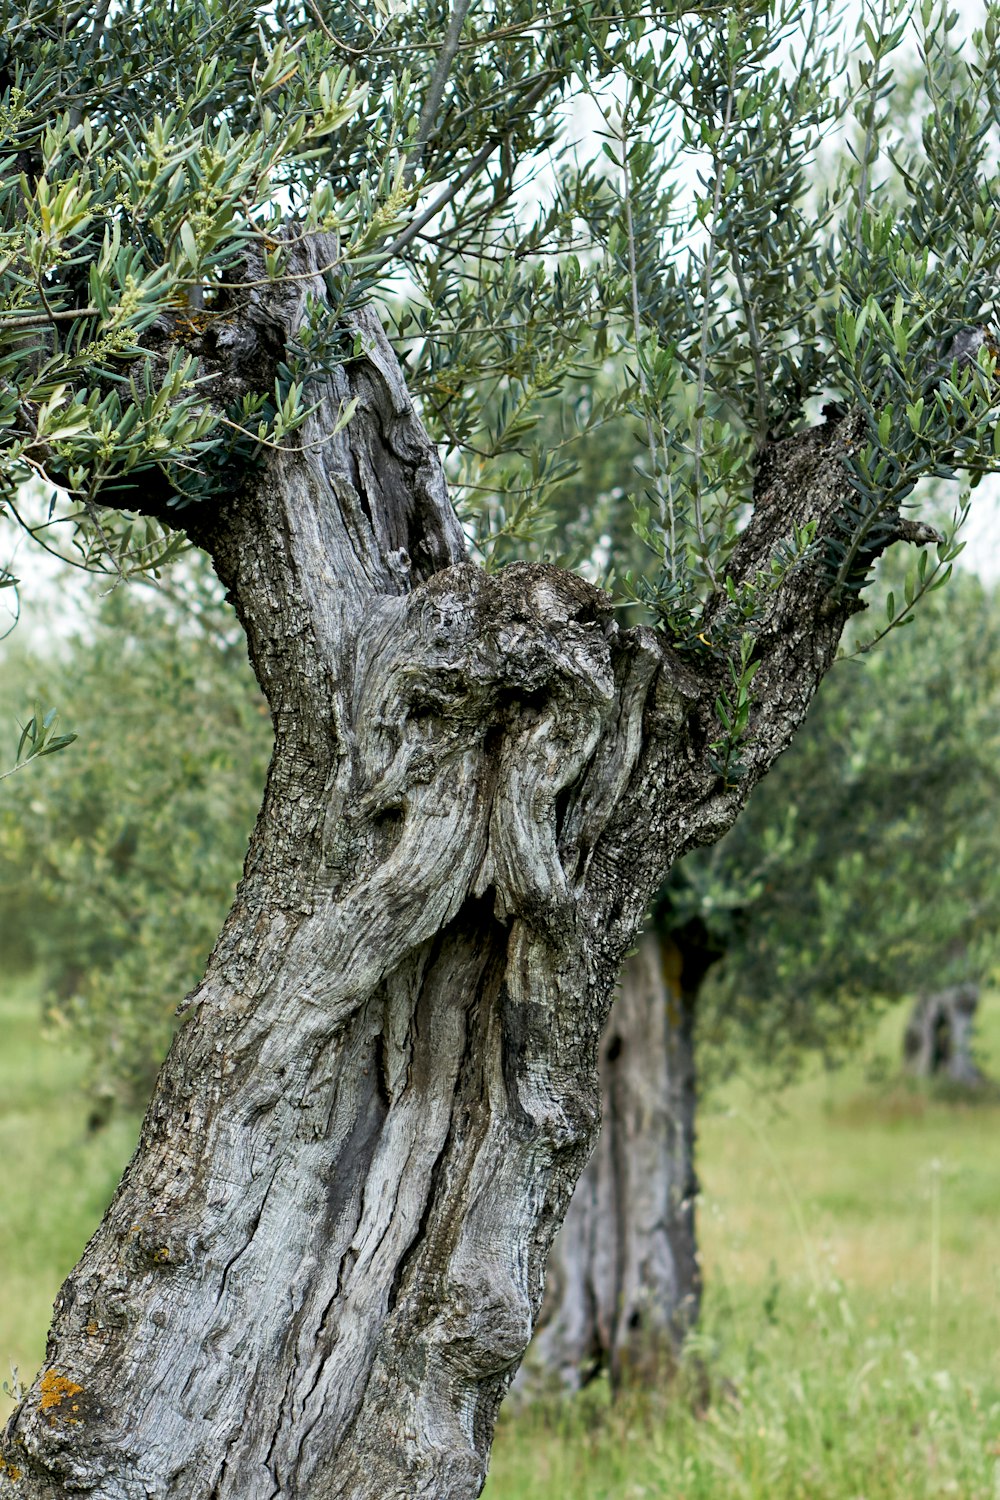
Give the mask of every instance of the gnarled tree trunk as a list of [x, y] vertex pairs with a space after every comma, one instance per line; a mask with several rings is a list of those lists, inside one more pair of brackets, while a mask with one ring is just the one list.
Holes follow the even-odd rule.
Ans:
[[[831, 659], [852, 599], [830, 600], [820, 553], [765, 597], [746, 778], [726, 786], [713, 766], [714, 702], [728, 664], [708, 650], [703, 670], [681, 663], [653, 631], [620, 629], [605, 594], [550, 566], [514, 566], [490, 576], [468, 563], [434, 450], [422, 430], [375, 316], [363, 312], [349, 326], [357, 354], [331, 377], [294, 450], [235, 476], [227, 503], [182, 513], [233, 595], [273, 715], [276, 746], [238, 897], [158, 1081], [135, 1154], [109, 1211], [59, 1295], [44, 1366], [3, 1435], [0, 1496], [196, 1500], [467, 1500], [481, 1490], [497, 1407], [527, 1344], [541, 1296], [545, 1255], [597, 1133], [596, 1055], [617, 972], [651, 895], [674, 857], [727, 828], [749, 787], [789, 739]], [[754, 519], [733, 558], [733, 578], [755, 578], [797, 521], [831, 530], [848, 491], [835, 424], [774, 447]], [[242, 387], [260, 390], [302, 318], [305, 292], [324, 296], [315, 241], [297, 248], [297, 281], [248, 293], [204, 357], [227, 401]], [[353, 420], [330, 440], [344, 401], [357, 398]], [[121, 503], [154, 509], [163, 499], [133, 491]]]
[[696, 1088], [694, 1027], [698, 990], [710, 964], [718, 955], [694, 931], [646, 930], [625, 966], [598, 1057], [603, 1110], [601, 1133], [552, 1248], [537, 1331], [517, 1382], [525, 1393], [550, 1385], [576, 1390], [605, 1369], [615, 1385], [635, 1379], [647, 1383], [667, 1376], [700, 1312], [701, 1283], [695, 1226], [697, 1179], [694, 1163]]

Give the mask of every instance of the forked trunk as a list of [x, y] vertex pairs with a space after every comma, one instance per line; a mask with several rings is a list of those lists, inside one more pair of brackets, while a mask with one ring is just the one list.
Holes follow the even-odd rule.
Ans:
[[616, 999], [599, 1051], [603, 1125], [597, 1146], [582, 1176], [552, 1250], [537, 1331], [517, 1382], [526, 1395], [549, 1386], [578, 1389], [605, 1369], [615, 1386], [637, 1380], [647, 1384], [668, 1377], [699, 1314], [701, 1285], [695, 1226], [697, 1183], [694, 1160], [696, 1089], [694, 1026], [697, 991], [711, 957], [695, 946], [688, 955], [683, 935], [647, 930], [623, 969]]
[[[713, 706], [727, 662], [709, 651], [701, 671], [679, 662], [652, 631], [619, 629], [605, 594], [550, 566], [515, 566], [491, 576], [468, 564], [439, 466], [373, 313], [350, 323], [355, 357], [335, 372], [297, 443], [239, 477], [226, 504], [183, 513], [234, 597], [274, 719], [275, 752], [239, 895], [157, 1084], [135, 1156], [107, 1215], [58, 1297], [45, 1366], [10, 1422], [2, 1444], [0, 1496], [150, 1500], [470, 1500], [482, 1486], [496, 1411], [532, 1332], [549, 1244], [595, 1139], [598, 1111], [595, 1058], [618, 967], [668, 863], [691, 844], [716, 838], [795, 727], [832, 655], [849, 603], [829, 602], [823, 572], [806, 568], [768, 596], [760, 628], [759, 706], [740, 784], [721, 783], [709, 746], [719, 732]], [[831, 526], [847, 490], [833, 428], [774, 450], [766, 504], [733, 559], [734, 578], [755, 577], [795, 521]], [[269, 388], [260, 367], [297, 332], [307, 291], [322, 298], [315, 241], [297, 248], [299, 280], [247, 296], [231, 332], [215, 330], [222, 391]], [[330, 439], [344, 402], [357, 398], [351, 423]]]

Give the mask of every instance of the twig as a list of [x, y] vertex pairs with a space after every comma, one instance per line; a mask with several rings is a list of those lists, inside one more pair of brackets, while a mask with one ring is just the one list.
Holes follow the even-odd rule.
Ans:
[[91, 523], [96, 531], [101, 544], [117, 576], [115, 582], [112, 586], [112, 590], [125, 581], [126, 576], [119, 560], [112, 550], [110, 542], [101, 523], [97, 508], [93, 501], [88, 497], [83, 497], [83, 503]]
[[642, 400], [647, 439], [653, 463], [654, 486], [660, 503], [661, 522], [666, 515], [671, 563], [671, 577], [676, 573], [675, 548], [675, 520], [672, 487], [669, 482], [666, 500], [662, 488], [662, 475], [667, 474], [666, 454], [661, 468], [659, 446], [654, 430], [652, 416], [652, 400], [643, 365], [641, 345], [641, 319], [638, 296], [637, 258], [632, 205], [631, 182], [628, 161], [627, 113], [631, 100], [631, 85], [622, 108], [620, 141], [622, 153], [623, 191], [628, 247], [631, 307], [636, 364]]
[[[333, 431], [326, 433], [322, 437], [300, 445], [288, 445], [282, 444], [273, 439], [264, 438], [229, 418], [219, 415], [218, 420], [220, 424], [249, 438], [259, 446], [281, 452], [292, 453], [300, 453], [323, 447], [336, 438], [353, 415], [353, 408], [345, 420], [345, 413], [350, 403], [341, 403]], [[304, 413], [304, 420], [315, 413], [319, 406], [319, 402]]]
[[[391, 259], [409, 244], [431, 220], [446, 207], [484, 164], [501, 143], [503, 134], [496, 134], [487, 142], [461, 172], [428, 207], [425, 211], [412, 221], [388, 247], [376, 257], [376, 263], [380, 265]], [[542, 76], [524, 96], [521, 102], [521, 111], [530, 110], [544, 95], [552, 83], [552, 74]]]
[[755, 384], [755, 414], [756, 422], [755, 447], [759, 450], [765, 443], [767, 436], [767, 390], [764, 375], [761, 344], [756, 321], [755, 306], [750, 298], [734, 234], [730, 232], [728, 241], [735, 277], [745, 313]]
[[890, 0], [882, 0], [879, 22], [879, 34], [880, 52], [874, 63], [869, 91], [869, 109], [858, 190], [858, 205], [855, 238], [856, 247], [860, 248], [862, 241], [862, 226], [868, 191], [869, 169], [874, 141], [879, 95], [882, 81], [881, 66], [881, 47], [888, 15]]
[[[40, 533], [57, 522], [47, 522], [37, 526], [31, 525], [21, 516], [12, 502], [8, 498], [5, 503], [16, 522], [26, 534], [32, 538], [33, 543], [59, 562], [83, 572], [91, 573], [95, 571], [92, 567], [62, 553], [45, 541]], [[72, 522], [75, 517], [59, 517], [59, 524]]]
[[325, 20], [316, 0], [307, 0], [309, 7], [325, 36], [336, 46], [354, 57], [366, 55], [368, 48], [355, 48], [346, 43], [332, 31]]
[[438, 57], [419, 118], [416, 134], [412, 148], [413, 156], [408, 159], [403, 180], [409, 187], [422, 163], [427, 140], [434, 128], [450, 71], [457, 51], [463, 25], [472, 0], [456, 0], [450, 16], [443, 44]]
[[[692, 490], [695, 528], [707, 573], [713, 588], [717, 587], [717, 580], [708, 553], [701, 499], [701, 479], [705, 390], [707, 379], [708, 353], [707, 349], [711, 283], [714, 272], [717, 243], [716, 230], [720, 211], [723, 176], [723, 164], [720, 156], [716, 156], [713, 198], [712, 222], [703, 270], [703, 303], [696, 396]], [[720, 144], [725, 140], [731, 123], [735, 88], [731, 64]]]
[[42, 312], [12, 316], [0, 311], [0, 332], [9, 329], [27, 328], [45, 325], [52, 321], [67, 321], [100, 315], [100, 309], [95, 307], [86, 307], [81, 309], [49, 310]]

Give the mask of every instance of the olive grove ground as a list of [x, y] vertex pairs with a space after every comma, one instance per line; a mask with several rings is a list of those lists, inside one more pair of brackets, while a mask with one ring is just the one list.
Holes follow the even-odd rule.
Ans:
[[[711, 1097], [702, 1123], [703, 1239], [708, 1291], [701, 1354], [710, 1360], [715, 1400], [711, 1412], [696, 1418], [683, 1403], [628, 1402], [615, 1414], [605, 1410], [604, 1386], [579, 1400], [512, 1412], [501, 1421], [486, 1491], [487, 1500], [547, 1500], [563, 1492], [579, 1500], [656, 1495], [663, 1500], [716, 1500], [722, 1486], [737, 1500], [797, 1500], [804, 1490], [814, 1500], [896, 1500], [904, 1494], [918, 1500], [991, 1500], [1000, 1460], [1000, 1263], [993, 1233], [1000, 1197], [991, 1163], [998, 1124], [997, 1106], [973, 1108], [871, 1078], [873, 1062], [894, 1066], [903, 1015], [886, 1018], [864, 1057], [835, 1075], [811, 1077], [766, 1108], [746, 1081]], [[101, 1213], [133, 1144], [137, 1121], [119, 1119], [95, 1138], [84, 1131], [86, 1104], [77, 1091], [84, 1060], [63, 1048], [38, 1044], [38, 993], [29, 980], [0, 992], [0, 1147], [6, 1164], [0, 1244], [0, 1377], [9, 1382], [11, 1362], [27, 1375], [40, 1363], [53, 1296]], [[982, 1039], [986, 1064], [1000, 1075], [1000, 999], [992, 994], [984, 1001]], [[941, 1282], [933, 1330], [931, 1288], [936, 1195]], [[0, 1418], [10, 1410], [10, 1397], [0, 1394]]]

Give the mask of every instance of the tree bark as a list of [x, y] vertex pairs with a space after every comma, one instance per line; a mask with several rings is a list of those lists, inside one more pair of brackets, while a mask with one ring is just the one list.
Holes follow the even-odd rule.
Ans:
[[[713, 769], [714, 703], [727, 663], [713, 652], [698, 671], [678, 659], [653, 630], [620, 628], [605, 594], [552, 567], [516, 565], [491, 576], [469, 564], [439, 465], [373, 312], [348, 320], [355, 355], [328, 379], [293, 451], [274, 451], [236, 475], [226, 502], [181, 513], [232, 594], [273, 716], [276, 745], [238, 896], [161, 1074], [132, 1160], [107, 1214], [58, 1296], [44, 1367], [9, 1423], [0, 1448], [0, 1497], [201, 1500], [467, 1500], [481, 1491], [496, 1412], [531, 1335], [547, 1251], [597, 1133], [596, 1055], [619, 964], [666, 869], [689, 846], [718, 837], [794, 730], [832, 656], [852, 599], [832, 600], [820, 553], [766, 596], [745, 778], [731, 787]], [[849, 492], [838, 454], [851, 432], [843, 423], [805, 433], [773, 449], [753, 520], [733, 558], [733, 578], [756, 577], [796, 521], [830, 532]], [[204, 358], [220, 403], [242, 387], [268, 389], [267, 366], [297, 334], [308, 293], [322, 299], [322, 245], [297, 248], [297, 281], [249, 291]], [[108, 500], [152, 510], [164, 503], [153, 486]], [[351, 422], [331, 439], [343, 402], [358, 400]]]
[[922, 994], [914, 1004], [906, 1028], [903, 1045], [904, 1061], [909, 1070], [918, 1076], [945, 1078], [958, 1085], [973, 1087], [984, 1083], [984, 1075], [973, 1058], [974, 1024], [979, 1002], [979, 986], [968, 982], [934, 992]]
[[648, 1384], [668, 1377], [700, 1312], [701, 1280], [696, 1234], [695, 1116], [697, 1099], [694, 1030], [698, 988], [716, 955], [684, 934], [654, 929], [646, 931], [624, 969], [598, 1057], [602, 1105], [602, 1131], [550, 1253], [544, 1297], [533, 1342], [517, 1380], [518, 1389], [525, 1394], [549, 1387], [577, 1390], [606, 1369], [614, 1387], [635, 1381]]

